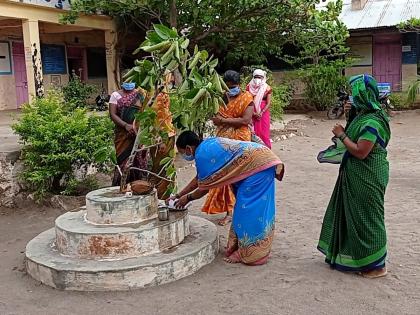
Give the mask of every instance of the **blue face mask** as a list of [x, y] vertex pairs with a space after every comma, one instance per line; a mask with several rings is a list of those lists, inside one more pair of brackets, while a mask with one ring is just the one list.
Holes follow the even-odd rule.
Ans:
[[131, 82], [125, 82], [122, 84], [122, 88], [125, 90], [130, 91], [134, 89], [135, 87], [135, 83]]
[[183, 159], [190, 162], [195, 160], [195, 157], [192, 155], [188, 155], [184, 153], [185, 154], [182, 154]]
[[230, 88], [228, 92], [228, 94], [230, 97], [234, 97], [238, 95], [241, 91], [241, 90], [237, 85], [236, 87]]

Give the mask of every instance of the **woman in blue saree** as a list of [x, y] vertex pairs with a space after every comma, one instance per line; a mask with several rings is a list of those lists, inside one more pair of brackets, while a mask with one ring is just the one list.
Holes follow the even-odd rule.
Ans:
[[267, 262], [271, 249], [274, 234], [275, 212], [275, 186], [274, 179], [282, 180], [284, 170], [283, 164], [273, 152], [263, 145], [250, 142], [233, 140], [224, 138], [209, 138], [201, 141], [197, 135], [189, 130], [179, 136], [176, 144], [179, 151], [187, 161], [195, 160], [197, 175], [176, 197], [178, 201], [175, 206], [182, 208], [190, 201], [201, 198], [211, 189], [228, 185], [232, 185], [236, 199], [231, 227], [227, 244], [225, 261], [232, 263], [243, 263], [249, 265], [261, 265]]

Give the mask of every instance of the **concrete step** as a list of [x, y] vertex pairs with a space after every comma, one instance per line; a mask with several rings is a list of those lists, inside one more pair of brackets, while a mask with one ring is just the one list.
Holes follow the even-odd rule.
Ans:
[[147, 195], [135, 195], [128, 197], [123, 194], [119, 193], [120, 187], [108, 187], [90, 192], [86, 195], [86, 200], [87, 220], [93, 223], [102, 224], [116, 224], [114, 225], [133, 223], [137, 223], [149, 220], [157, 217], [158, 201], [156, 191], [154, 191]]
[[168, 221], [160, 221], [157, 219], [153, 219], [139, 223], [120, 226], [108, 225], [93, 225], [85, 220], [86, 211], [82, 210], [77, 212], [68, 212], [57, 218], [55, 222], [56, 228], [56, 248], [61, 254], [73, 257], [88, 259], [123, 259], [160, 252], [180, 244], [189, 233], [189, 218], [188, 211], [178, 212], [171, 212]]
[[198, 217], [190, 216], [190, 228], [191, 234], [185, 238], [183, 243], [164, 252], [141, 257], [115, 261], [98, 261], [73, 258], [61, 255], [52, 245], [55, 239], [55, 230], [51, 229], [42, 233], [27, 244], [26, 251], [26, 265], [28, 274], [37, 280], [52, 287], [64, 290], [93, 291], [106, 291], [127, 290], [158, 285], [174, 281], [194, 273], [204, 266], [212, 262], [218, 253], [219, 249], [218, 233], [215, 225], [207, 220]]

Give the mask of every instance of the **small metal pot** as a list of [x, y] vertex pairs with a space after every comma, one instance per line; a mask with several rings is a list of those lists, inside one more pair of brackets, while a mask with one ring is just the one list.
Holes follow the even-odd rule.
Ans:
[[167, 207], [163, 207], [158, 209], [158, 219], [161, 221], [165, 221], [169, 220], [169, 209]]

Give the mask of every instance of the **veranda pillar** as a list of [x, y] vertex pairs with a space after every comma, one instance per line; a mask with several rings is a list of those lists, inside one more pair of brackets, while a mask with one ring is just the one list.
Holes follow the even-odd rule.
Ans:
[[27, 74], [27, 80], [29, 99], [31, 100], [35, 97], [40, 97], [44, 95], [43, 77], [41, 55], [40, 43], [39, 30], [39, 25], [37, 20], [23, 20], [22, 25], [24, 42], [25, 56], [25, 62]]
[[105, 30], [105, 39], [106, 59], [107, 75], [108, 93], [110, 94], [114, 91], [118, 89], [118, 84], [120, 79], [119, 76], [119, 64], [116, 50], [117, 36], [116, 31], [112, 30]]

